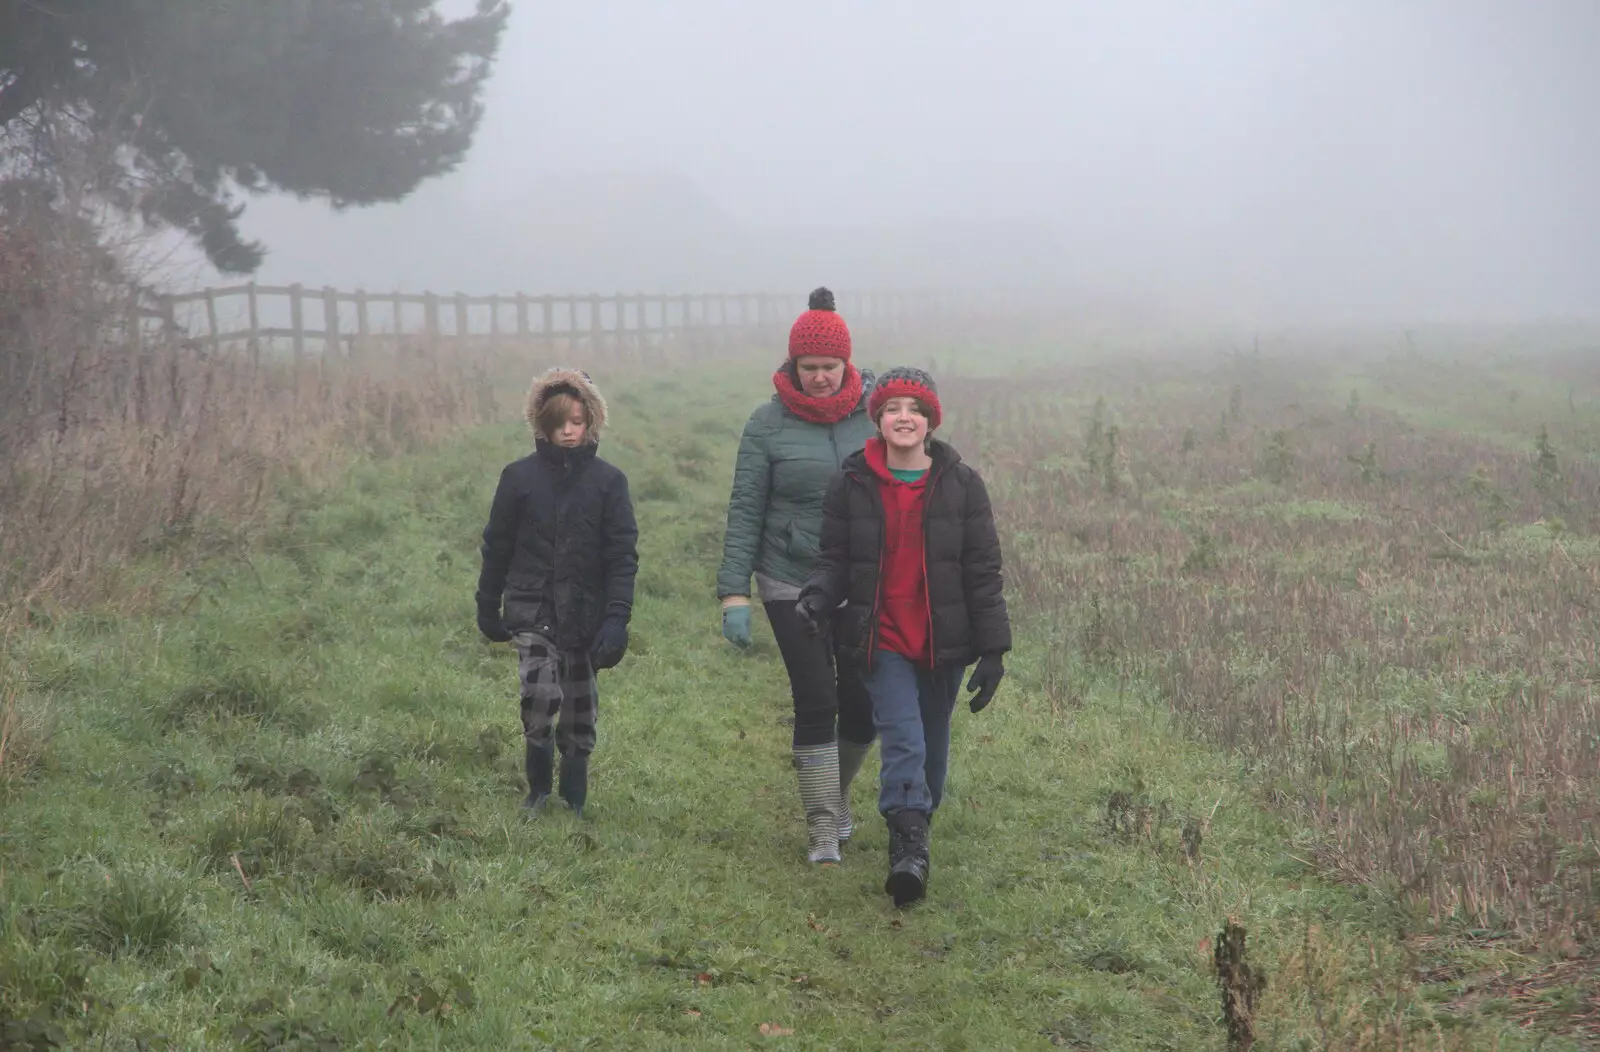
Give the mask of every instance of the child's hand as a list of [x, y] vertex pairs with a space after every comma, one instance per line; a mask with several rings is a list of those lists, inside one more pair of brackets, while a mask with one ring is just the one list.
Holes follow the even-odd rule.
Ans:
[[731, 596], [724, 600], [722, 614], [722, 633], [725, 639], [741, 650], [747, 649], [751, 644], [751, 612], [748, 598]]
[[607, 618], [602, 624], [591, 647], [591, 661], [594, 668], [600, 670], [613, 668], [620, 663], [627, 649], [629, 638], [626, 624], [620, 618]]
[[480, 632], [490, 641], [495, 643], [508, 642], [511, 638], [511, 634], [505, 627], [501, 614], [499, 602], [480, 601], [478, 605], [477, 622]]
[[809, 634], [814, 637], [821, 633], [828, 615], [827, 602], [820, 594], [812, 593], [802, 597], [796, 604], [796, 612]]
[[966, 686], [969, 692], [977, 692], [968, 705], [972, 713], [978, 713], [990, 703], [1005, 673], [1001, 654], [981, 656], [976, 667]]

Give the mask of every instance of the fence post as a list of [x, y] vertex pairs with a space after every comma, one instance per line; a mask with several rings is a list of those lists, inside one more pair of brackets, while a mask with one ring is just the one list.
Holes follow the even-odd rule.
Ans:
[[297, 375], [303, 363], [305, 352], [305, 341], [303, 315], [303, 287], [297, 283], [290, 286], [290, 319], [292, 335], [295, 371]]
[[368, 294], [363, 290], [358, 289], [355, 295], [358, 352], [363, 357], [367, 357], [370, 335], [370, 326], [368, 308]]
[[499, 316], [501, 303], [501, 297], [497, 294], [491, 294], [488, 298], [490, 318], [489, 344], [491, 351], [498, 351], [500, 346], [501, 329]]
[[129, 353], [128, 372], [125, 378], [126, 417], [130, 422], [139, 423], [139, 408], [136, 396], [143, 355], [142, 316], [139, 291], [131, 293], [127, 316], [128, 333], [127, 344]]
[[439, 305], [437, 295], [431, 292], [424, 292], [424, 338], [426, 348], [430, 351], [436, 351], [439, 337]]
[[394, 335], [394, 353], [398, 354], [403, 351], [404, 343], [404, 298], [400, 292], [396, 291], [390, 296], [391, 318], [391, 323]]
[[253, 280], [247, 284], [247, 308], [249, 329], [248, 346], [252, 361], [252, 369], [258, 367], [259, 363], [261, 334], [260, 333], [259, 306], [259, 298], [256, 284]]
[[177, 326], [175, 305], [170, 295], [162, 295], [157, 299], [162, 321], [165, 337], [170, 340], [177, 338], [179, 330]]
[[643, 293], [634, 293], [634, 346], [638, 353], [638, 360], [641, 364], [645, 359], [645, 349], [650, 346], [650, 303]]
[[330, 361], [339, 350], [340, 336], [340, 327], [338, 309], [338, 293], [331, 287], [324, 287], [323, 292], [324, 334], [324, 357]]
[[459, 351], [464, 344], [466, 338], [470, 333], [469, 309], [466, 294], [457, 291], [454, 299], [455, 327], [455, 336]]
[[220, 332], [217, 314], [215, 292], [213, 288], [208, 287], [205, 291], [205, 302], [208, 327], [208, 344], [213, 352], [217, 351], [220, 345], [219, 337]]
[[527, 296], [520, 291], [515, 295], [517, 324], [516, 333], [519, 341], [525, 341], [529, 335], [529, 308]]
[[541, 333], [545, 341], [552, 346], [555, 340], [554, 319], [554, 300], [552, 296], [546, 295], [539, 297], [541, 311]]

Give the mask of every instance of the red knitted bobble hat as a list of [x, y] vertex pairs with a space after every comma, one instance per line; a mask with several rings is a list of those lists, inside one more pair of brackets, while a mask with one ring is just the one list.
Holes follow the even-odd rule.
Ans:
[[826, 287], [819, 287], [810, 294], [807, 310], [798, 317], [791, 328], [787, 355], [791, 360], [810, 355], [839, 358], [849, 362], [851, 355], [851, 336], [846, 323], [836, 311], [834, 296]]
[[911, 397], [917, 399], [923, 406], [928, 417], [928, 428], [930, 432], [938, 428], [942, 419], [942, 408], [938, 398], [936, 384], [926, 371], [908, 366], [899, 366], [888, 369], [877, 377], [869, 397], [869, 415], [876, 424], [887, 401], [896, 397]]

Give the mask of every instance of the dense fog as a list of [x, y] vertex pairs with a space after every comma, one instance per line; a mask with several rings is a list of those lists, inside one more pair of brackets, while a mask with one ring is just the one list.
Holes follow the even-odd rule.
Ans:
[[600, 0], [582, 5], [517, 5], [486, 93], [487, 115], [464, 165], [397, 204], [334, 212], [321, 202], [253, 199], [242, 226], [271, 250], [258, 281], [443, 292], [735, 291], [958, 286], [1032, 292], [1059, 302], [1301, 319], [1493, 319], [1593, 317], [1600, 302], [1600, 137], [1593, 108], [1600, 95], [1600, 6], [1586, 0], [1411, 0], [961, 4], [945, 1], [758, 5], [727, 0]]

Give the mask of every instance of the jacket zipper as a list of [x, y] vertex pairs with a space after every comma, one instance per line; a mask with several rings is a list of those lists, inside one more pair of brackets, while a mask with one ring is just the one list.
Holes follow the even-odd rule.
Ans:
[[875, 591], [868, 642], [868, 655], [867, 670], [872, 671], [876, 650], [876, 642], [879, 635], [879, 622], [882, 606], [882, 595], [886, 541], [886, 514], [881, 495], [875, 487], [868, 487], [869, 494], [876, 503], [880, 527], [879, 547], [875, 580]]
[[881, 609], [886, 526], [885, 522], [886, 516], [881, 498], [874, 487], [866, 486], [859, 475], [852, 471], [848, 474], [856, 483], [866, 489], [870, 499], [876, 502], [880, 528], [880, 537], [877, 556], [877, 568], [875, 576], [875, 592], [872, 608], [868, 611], [869, 627], [866, 643], [866, 669], [869, 673], [873, 669], [878, 635], [878, 622]]
[[937, 474], [931, 473], [924, 489], [921, 527], [923, 535], [922, 565], [923, 573], [924, 604], [927, 611], [928, 621], [928, 648], [930, 669], [937, 667], [937, 655], [931, 598], [931, 586], [927, 566], [928, 535], [927, 530], [929, 517], [927, 513], [931, 504], [935, 484], [942, 475], [943, 466]]

